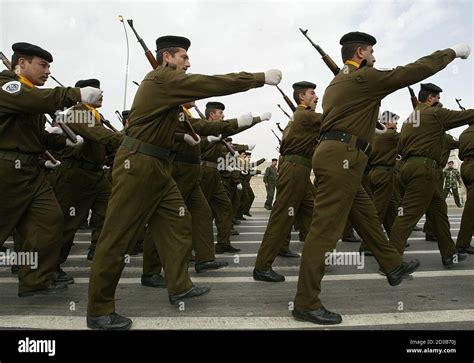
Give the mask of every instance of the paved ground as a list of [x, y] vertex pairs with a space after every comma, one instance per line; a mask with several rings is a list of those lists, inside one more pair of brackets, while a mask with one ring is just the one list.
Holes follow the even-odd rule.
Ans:
[[[287, 276], [287, 282], [274, 284], [252, 281], [252, 271], [256, 254], [266, 226], [269, 212], [260, 207], [264, 201], [258, 198], [252, 211], [253, 217], [239, 225], [240, 236], [233, 237], [233, 244], [243, 250], [237, 255], [218, 255], [219, 259], [230, 262], [228, 268], [197, 275], [190, 265], [191, 276], [194, 282], [200, 284], [209, 284], [213, 290], [209, 295], [187, 301], [183, 311], [169, 304], [166, 290], [141, 287], [140, 282], [142, 256], [132, 257], [131, 263], [124, 270], [117, 294], [117, 311], [134, 319], [134, 329], [326, 329], [312, 324], [294, 321], [288, 311], [295, 294], [298, 273], [299, 259], [277, 259], [274, 268]], [[474, 256], [450, 270], [443, 269], [436, 243], [426, 242], [421, 232], [414, 232], [409, 241], [411, 245], [406, 253], [406, 258], [418, 258], [422, 264], [413, 280], [407, 281], [396, 287], [390, 287], [384, 278], [377, 273], [378, 265], [372, 257], [366, 257], [364, 268], [359, 270], [356, 266], [332, 266], [327, 269], [327, 275], [323, 281], [322, 300], [327, 308], [343, 314], [343, 324], [329, 329], [401, 329], [472, 330], [474, 326]], [[0, 329], [21, 328], [64, 329], [85, 329], [88, 280], [90, 265], [85, 257], [90, 237], [90, 231], [81, 231], [76, 236], [70, 258], [65, 265], [65, 270], [75, 278], [76, 283], [70, 286], [67, 292], [53, 297], [35, 297], [19, 299], [17, 295], [17, 278], [5, 267], [0, 267]], [[462, 210], [451, 207], [449, 211], [452, 233], [455, 238], [458, 232]], [[338, 251], [356, 251], [360, 245], [339, 241], [337, 247]], [[304, 243], [297, 241], [297, 234], [293, 233], [292, 250], [301, 251]], [[6, 245], [11, 248], [13, 243], [9, 240]]]

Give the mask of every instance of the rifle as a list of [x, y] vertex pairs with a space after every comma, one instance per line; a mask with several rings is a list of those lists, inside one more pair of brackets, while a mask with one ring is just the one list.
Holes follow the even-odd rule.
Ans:
[[285, 130], [280, 127], [280, 123], [277, 122], [276, 124], [280, 132], [283, 133], [284, 131]]
[[283, 97], [283, 98], [292, 111], [294, 112], [296, 111], [296, 107], [294, 106], [292, 102], [286, 95], [279, 87], [277, 84], [276, 87]]
[[[12, 70], [11, 62], [9, 60], [3, 53], [4, 52], [0, 52], [0, 58], [1, 58], [3, 63], [6, 67], [8, 70]], [[54, 157], [47, 149], [44, 153], [44, 154], [46, 157], [48, 159], [54, 163], [54, 164], [58, 164], [59, 161], [56, 159]], [[47, 118], [46, 117], [46, 121], [52, 126], [53, 125], [51, 121]]]
[[115, 113], [121, 123], [123, 124], [123, 119], [121, 113], [117, 110], [116, 109]]
[[278, 136], [274, 131], [275, 130], [271, 129], [272, 132], [277, 139], [280, 145], [281, 145], [281, 141], [282, 142], [280, 138]]
[[414, 110], [416, 108], [419, 102], [413, 90], [409, 85], [408, 87], [411, 99], [411, 102]]
[[[135, 35], [138, 41], [141, 45], [145, 52], [145, 55], [153, 69], [155, 69], [159, 66], [157, 61], [143, 40], [139, 35], [135, 29], [133, 25], [133, 20], [128, 18], [127, 22], [131, 28]], [[185, 126], [191, 134], [191, 135], [196, 142], [200, 139], [194, 130], [189, 120], [185, 120], [184, 123]]]
[[460, 103], [461, 100], [462, 102], [462, 99], [459, 99], [455, 98], [455, 100], [462, 111], [466, 111], [466, 110]]
[[[234, 156], [235, 156], [236, 150], [233, 148], [231, 144], [224, 139], [221, 140], [221, 141], [229, 152]], [[197, 113], [199, 114], [200, 118], [206, 120], [206, 119], [205, 115], [201, 112], [196, 104], [195, 103], [194, 107]]]
[[289, 118], [291, 118], [291, 116], [279, 105], [281, 104], [277, 104], [277, 105], [284, 114]]
[[304, 30], [300, 28], [299, 27], [300, 32], [305, 36], [310, 43], [318, 52], [322, 57], [322, 59], [333, 73], [336, 76], [340, 71], [340, 69], [329, 55], [326, 53], [324, 51], [320, 46], [316, 44], [311, 40], [307, 34], [308, 30]]

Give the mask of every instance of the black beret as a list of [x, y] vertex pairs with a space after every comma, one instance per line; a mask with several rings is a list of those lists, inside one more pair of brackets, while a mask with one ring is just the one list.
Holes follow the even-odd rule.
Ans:
[[360, 43], [364, 44], [375, 45], [377, 41], [376, 42], [376, 38], [369, 34], [361, 32], [355, 31], [357, 32], [351, 32], [344, 35], [342, 37], [340, 40], [340, 45], [343, 45], [353, 43]]
[[168, 36], [163, 36], [156, 39], [156, 51], [157, 51], [164, 48], [182, 48], [186, 50], [190, 47], [191, 43], [190, 40], [184, 37], [179, 36], [167, 35]]
[[435, 93], [441, 93], [442, 91], [443, 90], [439, 87], [432, 83], [424, 83], [426, 84], [421, 84], [420, 90], [427, 91]]
[[316, 84], [315, 84], [311, 82], [306, 81], [303, 81], [295, 83], [292, 86], [294, 90], [309, 89], [309, 88], [314, 89], [316, 88]]
[[274, 158], [273, 157], [272, 161], [278, 161], [278, 159]]
[[29, 43], [23, 42], [13, 43], [12, 48], [13, 52], [18, 54], [25, 55], [30, 55], [39, 57], [47, 61], [48, 62], [52, 62], [53, 60], [52, 54], [38, 46]]
[[206, 105], [206, 109], [216, 109], [225, 110], [225, 105], [223, 103], [219, 102], [208, 102]]
[[100, 81], [96, 79], [88, 79], [84, 80], [80, 80], [76, 82], [75, 87], [83, 88], [90, 86], [88, 87], [100, 88]]
[[247, 151], [245, 153], [247, 156], [251, 156], [253, 154], [251, 152]]
[[123, 111], [122, 112], [122, 118], [124, 119], [128, 117], [130, 113], [130, 110], [125, 110]]
[[384, 111], [381, 116], [380, 122], [383, 124], [385, 124], [389, 122], [397, 121], [400, 117], [400, 116], [390, 111]]

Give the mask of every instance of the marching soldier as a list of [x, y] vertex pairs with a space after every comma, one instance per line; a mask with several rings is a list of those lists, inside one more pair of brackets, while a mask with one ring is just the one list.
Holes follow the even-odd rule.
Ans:
[[[172, 175], [184, 200], [192, 218], [192, 246], [195, 253], [195, 269], [197, 273], [219, 269], [227, 266], [228, 262], [220, 262], [215, 260], [214, 239], [212, 220], [212, 212], [201, 188], [201, 152], [200, 143], [191, 146], [186, 140], [192, 136], [187, 134], [183, 123], [179, 123], [176, 130], [173, 149], [174, 155]], [[146, 236], [143, 259], [143, 272], [140, 283], [144, 286], [161, 288], [166, 287], [165, 280], [161, 275], [162, 265], [153, 240], [159, 237], [148, 232]], [[183, 111], [197, 133], [202, 137], [206, 136], [209, 142], [220, 140], [221, 136], [216, 137], [212, 135], [235, 131], [238, 127], [237, 120], [210, 122], [206, 120], [193, 118], [188, 108], [194, 107], [194, 103], [183, 106]]]
[[247, 151], [245, 153], [246, 157], [243, 170], [241, 172], [242, 188], [243, 186], [241, 201], [238, 214], [238, 218], [245, 220], [244, 214], [251, 217], [250, 210], [254, 200], [255, 196], [250, 183], [252, 176], [256, 175], [260, 171], [253, 169], [257, 166], [263, 163], [265, 160], [264, 158], [260, 159], [255, 162], [251, 162], [251, 152]]
[[474, 248], [470, 245], [474, 228], [474, 125], [470, 125], [467, 129], [463, 131], [459, 138], [459, 157], [463, 162], [461, 166], [461, 176], [467, 191], [467, 195], [461, 220], [461, 224], [456, 243], [457, 250], [462, 253], [474, 254]]
[[[35, 45], [27, 43], [15, 43], [12, 47], [14, 52], [11, 60], [12, 70], [0, 72], [0, 175], [0, 246], [15, 229], [22, 237], [21, 252], [38, 253], [38, 268], [22, 265], [19, 269], [19, 298], [39, 294], [45, 295], [63, 291], [67, 285], [54, 282], [51, 277], [56, 266], [60, 248], [63, 218], [61, 209], [39, 163], [40, 156], [48, 149], [60, 150], [67, 146], [79, 146], [83, 141], [78, 135], [76, 145], [63, 135], [52, 134], [45, 131], [45, 118], [44, 113], [53, 114], [58, 110], [71, 106], [78, 102], [95, 103], [101, 98], [102, 91], [90, 87], [83, 89], [57, 87], [53, 89], [42, 89], [35, 87], [44, 85], [50, 73], [50, 64], [54, 59], [49, 52]], [[54, 167], [52, 161], [45, 161], [46, 167]]]
[[[281, 157], [277, 182], [277, 193], [275, 203], [271, 211], [267, 227], [257, 255], [253, 276], [255, 280], [271, 282], [280, 282], [285, 281], [285, 277], [272, 269], [272, 264], [285, 243], [285, 239], [290, 233], [297, 214], [300, 219], [300, 223], [308, 228], [310, 224], [314, 202], [310, 177], [311, 169], [311, 156], [317, 143], [322, 115], [315, 112], [318, 97], [315, 93], [316, 84], [304, 81], [293, 84], [294, 93], [293, 98], [298, 105], [293, 116], [293, 121], [287, 133], [283, 137], [280, 149]], [[289, 257], [300, 257], [296, 253], [287, 250]]]
[[[444, 137], [442, 151], [440, 160], [439, 165], [439, 172], [440, 176], [439, 178], [438, 187], [441, 194], [443, 191], [443, 176], [444, 168], [448, 161], [451, 151], [459, 147], [459, 141], [455, 140], [450, 134], [446, 133], [445, 132]], [[427, 241], [438, 242], [434, 232], [432, 225], [433, 223], [431, 214], [426, 215], [426, 220], [423, 227], [423, 231], [425, 234], [425, 240]], [[401, 198], [400, 203], [401, 205]]]
[[387, 128], [387, 132], [382, 134], [376, 135], [371, 154], [369, 157], [370, 168], [369, 177], [369, 186], [372, 193], [372, 197], [381, 223], [384, 227], [388, 235], [390, 235], [390, 231], [396, 215], [396, 206], [393, 199], [394, 187], [394, 171], [396, 159], [398, 155], [397, 150], [397, 146], [399, 138], [399, 134], [397, 131], [397, 122], [399, 116], [389, 111], [382, 112], [381, 122]]
[[265, 203], [264, 207], [268, 210], [272, 209], [278, 173], [277, 165], [278, 159], [274, 158], [272, 161], [271, 165], [267, 167], [264, 173], [263, 180], [266, 190], [267, 194]]
[[439, 104], [441, 89], [432, 83], [422, 84], [418, 98], [420, 102], [408, 120], [404, 123], [400, 134], [399, 151], [403, 158], [403, 163], [400, 173], [399, 179], [404, 193], [401, 206], [402, 212], [397, 214], [390, 236], [390, 242], [403, 254], [405, 244], [413, 227], [425, 212], [432, 218], [432, 227], [437, 238], [443, 266], [448, 268], [465, 259], [466, 255], [458, 254], [451, 236], [446, 203], [439, 190], [439, 167], [445, 131], [474, 121], [474, 110], [460, 111], [454, 111], [445, 109]]
[[[91, 226], [93, 230], [90, 249], [88, 254], [93, 256], [96, 244], [101, 232], [111, 191], [111, 184], [104, 171], [103, 167], [107, 155], [115, 152], [122, 141], [124, 135], [112, 131], [104, 126], [101, 121], [102, 117], [97, 109], [102, 106], [102, 98], [95, 104], [89, 105], [79, 104], [68, 111], [64, 116], [69, 119], [68, 126], [77, 134], [82, 136], [85, 141], [80, 147], [65, 150], [62, 154], [62, 164], [58, 171], [58, 179], [55, 193], [63, 212], [64, 219], [62, 245], [61, 251], [54, 277], [57, 282], [74, 283], [73, 278], [62, 270], [61, 266], [67, 259], [73, 245], [74, 237], [82, 222], [88, 218], [90, 209], [94, 210], [91, 220]], [[78, 80], [74, 86], [80, 88], [89, 87], [100, 88], [100, 81], [96, 79]]]
[[[157, 59], [159, 66], [145, 76], [138, 89], [131, 109], [129, 122], [124, 139], [116, 154], [112, 176], [113, 186], [107, 214], [91, 268], [87, 317], [87, 327], [94, 329], [129, 329], [133, 321], [116, 313], [114, 297], [130, 244], [135, 242], [140, 231], [147, 222], [154, 239], [155, 245], [163, 264], [170, 303], [176, 305], [184, 299], [202, 295], [210, 291], [209, 287], [199, 287], [193, 284], [189, 276], [188, 267], [189, 252], [192, 246], [191, 229], [191, 218], [176, 184], [172, 177], [172, 150], [177, 122], [186, 122], [182, 104], [198, 99], [241, 92], [268, 84], [277, 85], [281, 79], [281, 72], [276, 70], [253, 74], [244, 72], [215, 76], [185, 74], [190, 65], [187, 50], [191, 44], [187, 38], [175, 36], [165, 36], [157, 39]], [[190, 145], [197, 145], [198, 140], [186, 138]]]
[[466, 58], [469, 53], [469, 47], [464, 45], [436, 52], [413, 63], [387, 71], [381, 71], [374, 68], [373, 46], [377, 40], [369, 34], [358, 32], [351, 32], [341, 38], [341, 51], [344, 67], [327, 87], [323, 100], [323, 115], [320, 142], [313, 156], [313, 166], [316, 188], [314, 213], [310, 231], [304, 244], [293, 314], [296, 319], [309, 321], [319, 324], [339, 324], [342, 320], [341, 315], [326, 310], [320, 301], [321, 281], [324, 275], [326, 257], [335, 248], [348, 217], [361, 237], [373, 253], [391, 285], [398, 285], [406, 275], [416, 270], [419, 265], [418, 261], [404, 262], [401, 255], [387, 240], [380, 225], [375, 207], [361, 184], [374, 136], [380, 102], [386, 96], [399, 89], [417, 82], [443, 69], [456, 57]]
[[[233, 214], [232, 202], [224, 185], [220, 171], [224, 171], [230, 166], [227, 161], [233, 160], [234, 155], [230, 155], [230, 159], [226, 157], [228, 151], [221, 141], [209, 142], [203, 139], [202, 148], [201, 163], [202, 167], [201, 188], [211, 208], [215, 221], [217, 232], [217, 242], [215, 249], [217, 254], [238, 252], [241, 250], [232, 246], [230, 242], [230, 237], [232, 228]], [[253, 118], [251, 114], [242, 115], [237, 118], [238, 127], [237, 131], [222, 133], [222, 139], [247, 129], [264, 120], [269, 120], [271, 116], [269, 113], [265, 113], [260, 117]], [[219, 102], [207, 102], [205, 113], [208, 121], [220, 121], [224, 119], [224, 115], [225, 105]], [[248, 145], [244, 148], [248, 149]]]
[[452, 194], [456, 204], [458, 208], [463, 208], [462, 204], [460, 200], [458, 189], [458, 185], [462, 185], [461, 177], [458, 169], [454, 168], [454, 162], [449, 160], [448, 164], [448, 168], [445, 169], [443, 174], [444, 180], [444, 184], [443, 197], [446, 199], [450, 192]]

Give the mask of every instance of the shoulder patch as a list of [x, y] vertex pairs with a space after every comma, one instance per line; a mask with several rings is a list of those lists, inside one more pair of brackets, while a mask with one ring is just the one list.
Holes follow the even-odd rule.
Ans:
[[13, 94], [17, 93], [20, 91], [21, 87], [21, 83], [18, 81], [11, 81], [6, 83], [2, 86], [2, 90], [8, 93]]

